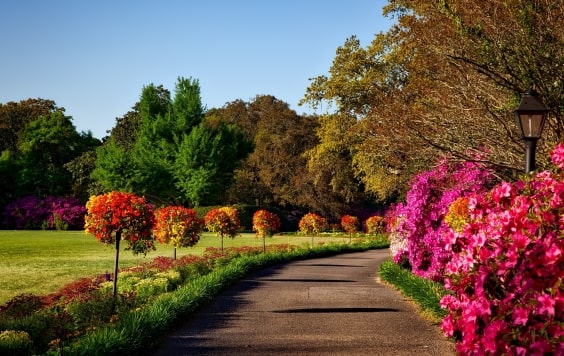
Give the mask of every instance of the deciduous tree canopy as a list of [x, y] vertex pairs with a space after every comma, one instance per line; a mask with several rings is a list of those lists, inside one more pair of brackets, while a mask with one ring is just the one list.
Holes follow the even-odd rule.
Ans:
[[[366, 189], [384, 199], [400, 192], [414, 173], [434, 161], [435, 156], [446, 151], [464, 159], [472, 159], [474, 150], [484, 148], [489, 153], [485, 160], [497, 167], [500, 174], [511, 176], [522, 172], [523, 146], [514, 123], [513, 110], [518, 106], [520, 94], [533, 84], [550, 111], [550, 121], [541, 143], [539, 159], [542, 165], [546, 160], [546, 149], [562, 138], [562, 117], [564, 98], [562, 87], [564, 57], [563, 28], [564, 4], [553, 0], [509, 0], [484, 2], [476, 0], [443, 0], [435, 2], [391, 0], [385, 8], [385, 13], [397, 19], [397, 24], [385, 33], [378, 34], [367, 48], [362, 48], [356, 37], [351, 37], [337, 51], [329, 76], [322, 75], [313, 79], [302, 102], [315, 106], [326, 100], [343, 125], [352, 115], [356, 120], [345, 135], [336, 135], [344, 146], [352, 145], [352, 164], [355, 175], [366, 185]], [[324, 120], [322, 132], [338, 133], [334, 120]], [[310, 165], [320, 156], [312, 155]]]

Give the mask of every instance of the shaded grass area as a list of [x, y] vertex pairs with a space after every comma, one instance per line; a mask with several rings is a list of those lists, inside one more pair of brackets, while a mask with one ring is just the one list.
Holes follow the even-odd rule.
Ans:
[[419, 277], [413, 274], [408, 270], [402, 267], [390, 260], [388, 260], [381, 265], [379, 273], [382, 280], [392, 285], [421, 308], [422, 312], [433, 322], [438, 323], [446, 316], [447, 310], [440, 308], [440, 299], [448, 293], [441, 284], [425, 279]]
[[[82, 231], [15, 231], [0, 230], [0, 306], [19, 294], [28, 294], [42, 295], [54, 292], [66, 284], [84, 277], [92, 277], [103, 274], [107, 271], [113, 271], [115, 252], [114, 247], [101, 244], [92, 235], [88, 235]], [[119, 268], [126, 268], [135, 266], [159, 256], [172, 257], [174, 250], [171, 246], [157, 244], [157, 250], [144, 255], [133, 255], [131, 251], [120, 251]], [[201, 239], [195, 247], [177, 250], [177, 258], [187, 254], [201, 256], [206, 248], [211, 247], [220, 248], [220, 238], [210, 233], [204, 233]], [[224, 238], [224, 248], [245, 246], [262, 247], [262, 239], [256, 239], [253, 233], [245, 233], [233, 239]], [[289, 236], [276, 236], [266, 239], [266, 245], [280, 244], [307, 245], [311, 244], [311, 237], [287, 235]], [[333, 237], [315, 238], [315, 243], [347, 242], [349, 238]]]

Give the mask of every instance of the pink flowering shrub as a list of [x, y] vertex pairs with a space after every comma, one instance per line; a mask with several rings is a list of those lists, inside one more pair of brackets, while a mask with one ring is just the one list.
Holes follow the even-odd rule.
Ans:
[[452, 258], [452, 251], [444, 248], [445, 243], [444, 236], [450, 229], [444, 220], [446, 214], [451, 203], [460, 197], [467, 196], [486, 191], [493, 183], [493, 173], [481, 164], [473, 162], [455, 162], [446, 158], [442, 158], [434, 169], [420, 173], [414, 177], [404, 203], [400, 203], [389, 210], [386, 215], [394, 262], [411, 266], [414, 274], [436, 281], [442, 281], [446, 263]]
[[41, 199], [35, 196], [28, 196], [17, 199], [4, 208], [3, 227], [11, 229], [52, 229], [64, 227], [65, 229], [82, 230], [84, 227], [84, 218], [86, 214], [86, 209], [82, 203], [77, 199], [72, 197], [55, 197], [51, 196]]
[[449, 310], [441, 325], [446, 334], [456, 339], [458, 353], [468, 355], [504, 354], [511, 355], [564, 355], [564, 145], [559, 144], [552, 153], [552, 161], [556, 166], [554, 171], [539, 172], [532, 178], [511, 184], [504, 182], [493, 188], [489, 194], [472, 196], [468, 202], [468, 220], [462, 229], [450, 230], [445, 236], [446, 240], [445, 249], [452, 255], [452, 259], [446, 266], [445, 287], [453, 292], [442, 299], [441, 306]]

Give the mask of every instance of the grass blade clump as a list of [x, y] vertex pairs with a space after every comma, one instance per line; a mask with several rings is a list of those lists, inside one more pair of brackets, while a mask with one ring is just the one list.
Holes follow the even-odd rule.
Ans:
[[439, 321], [446, 316], [446, 311], [440, 307], [440, 300], [447, 292], [442, 285], [433, 281], [416, 276], [410, 271], [402, 267], [390, 260], [388, 260], [381, 265], [380, 270], [380, 277], [385, 281], [391, 284], [405, 296], [412, 300], [426, 313], [435, 321]]

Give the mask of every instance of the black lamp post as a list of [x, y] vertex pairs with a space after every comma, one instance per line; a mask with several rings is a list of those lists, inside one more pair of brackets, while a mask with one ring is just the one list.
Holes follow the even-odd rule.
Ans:
[[515, 115], [518, 127], [522, 138], [525, 142], [525, 172], [529, 173], [535, 170], [535, 158], [536, 142], [541, 136], [544, 125], [548, 114], [548, 110], [538, 98], [538, 94], [534, 89], [529, 89], [523, 95], [519, 106], [515, 111]]

